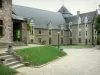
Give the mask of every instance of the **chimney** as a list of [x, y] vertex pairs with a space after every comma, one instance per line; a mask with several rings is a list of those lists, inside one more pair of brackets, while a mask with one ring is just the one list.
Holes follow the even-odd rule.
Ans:
[[99, 7], [100, 10], [100, 5], [98, 5]]
[[77, 16], [79, 16], [80, 12], [81, 11], [77, 11]]

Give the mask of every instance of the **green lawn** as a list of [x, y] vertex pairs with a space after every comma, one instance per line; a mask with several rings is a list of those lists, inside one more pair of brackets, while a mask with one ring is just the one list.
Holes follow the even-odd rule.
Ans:
[[[90, 46], [84, 45], [67, 45], [65, 46], [60, 46], [60, 48], [80, 48], [78, 49], [83, 48], [88, 48]], [[56, 45], [56, 47], [57, 47], [57, 46]]]
[[6, 66], [0, 64], [0, 75], [15, 75], [16, 73], [16, 71], [12, 69], [11, 69]]
[[58, 58], [59, 57], [65, 56], [67, 54], [65, 52], [61, 51], [57, 48], [52, 46], [42, 46], [38, 47], [35, 47], [22, 49], [16, 50], [16, 53], [21, 56], [23, 57], [25, 62], [31, 62], [33, 66], [38, 66], [46, 63]]

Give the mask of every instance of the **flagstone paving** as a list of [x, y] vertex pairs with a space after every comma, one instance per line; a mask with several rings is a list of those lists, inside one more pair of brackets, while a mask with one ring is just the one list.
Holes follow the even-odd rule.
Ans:
[[68, 54], [68, 56], [66, 56], [49, 64], [40, 68], [25, 67], [17, 69], [17, 71], [21, 72], [22, 73], [24, 74], [22, 75], [100, 75], [100, 50], [97, 50], [93, 48], [89, 48], [85, 49], [65, 49], [64, 52], [65, 50]]

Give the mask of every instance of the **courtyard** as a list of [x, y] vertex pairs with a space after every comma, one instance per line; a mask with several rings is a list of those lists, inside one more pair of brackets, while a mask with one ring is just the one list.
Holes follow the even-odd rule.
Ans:
[[29, 67], [23, 67], [16, 70], [20, 72], [24, 75], [100, 75], [100, 50], [93, 48], [84, 48], [82, 49], [64, 49], [65, 53], [66, 51], [68, 55], [60, 59], [48, 64], [44, 66], [39, 68]]

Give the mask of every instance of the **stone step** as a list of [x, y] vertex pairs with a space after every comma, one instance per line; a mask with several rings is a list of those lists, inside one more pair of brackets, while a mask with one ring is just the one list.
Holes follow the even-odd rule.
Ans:
[[0, 52], [0, 57], [5, 55], [9, 55], [8, 54], [7, 52]]
[[13, 58], [10, 58], [6, 59], [6, 63], [8, 63], [16, 61], [16, 59], [12, 57]]
[[16, 65], [10, 66], [10, 68], [15, 69], [20, 68], [24, 66], [24, 64], [18, 64]]
[[19, 61], [14, 61], [6, 64], [7, 66], [11, 66], [21, 63]]
[[0, 56], [0, 58], [7, 59], [14, 57], [11, 55], [2, 55], [4, 56]]

